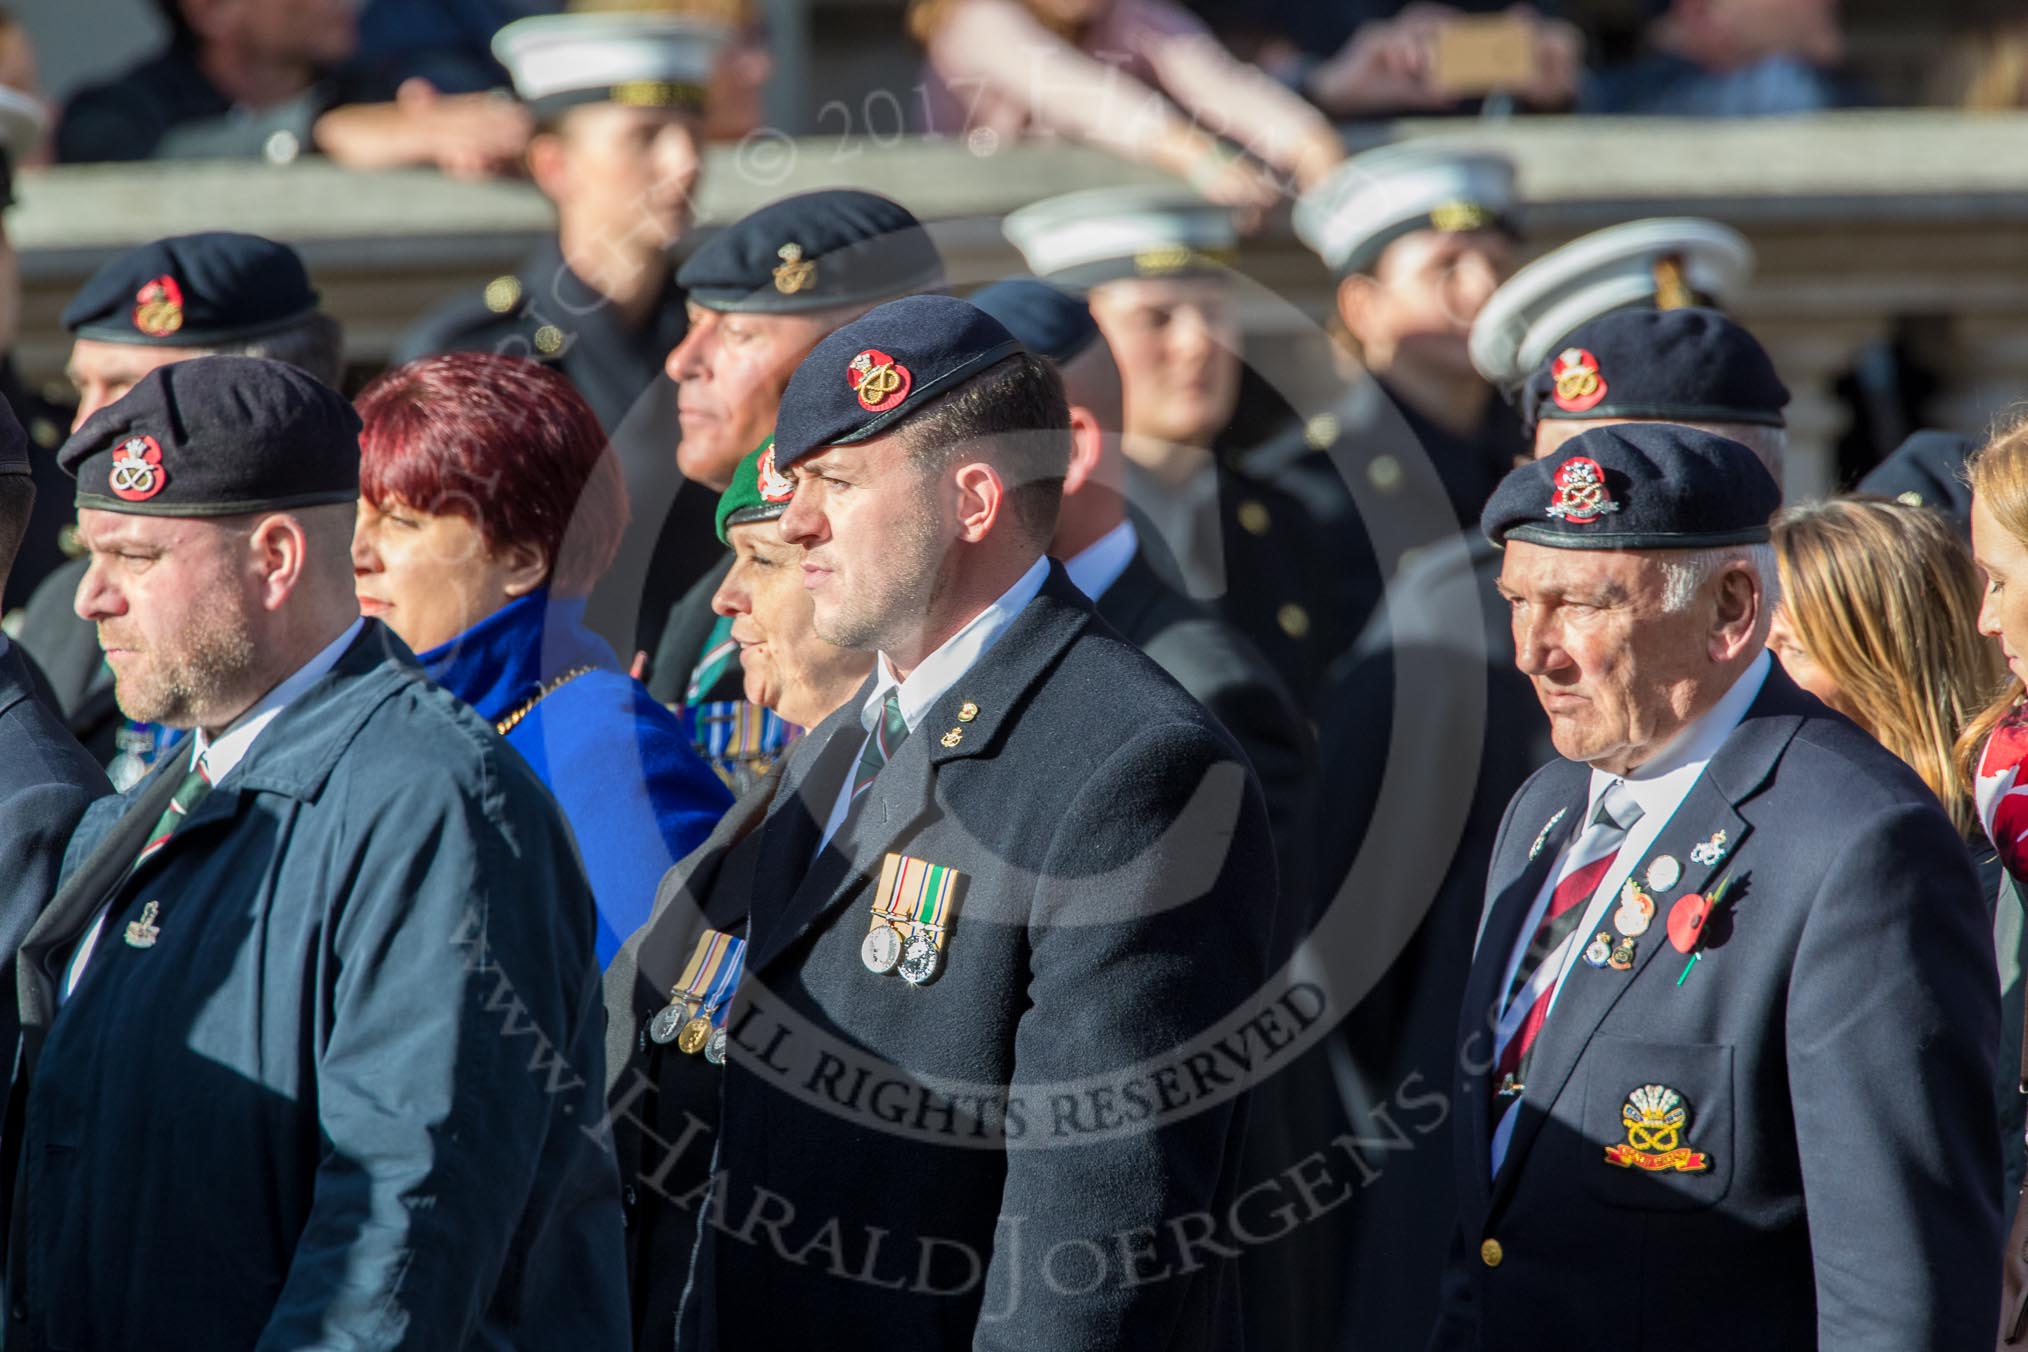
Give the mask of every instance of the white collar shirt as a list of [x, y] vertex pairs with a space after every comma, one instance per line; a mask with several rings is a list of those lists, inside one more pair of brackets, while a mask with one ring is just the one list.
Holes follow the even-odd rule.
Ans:
[[1131, 519], [1124, 519], [1111, 530], [1064, 563], [1071, 582], [1095, 603], [1114, 585], [1130, 564], [1139, 547], [1138, 535]]
[[[1040, 556], [1008, 590], [987, 606], [917, 665], [905, 680], [899, 679], [884, 653], [877, 656], [875, 684], [860, 709], [860, 721], [869, 739], [881, 719], [887, 692], [895, 690], [900, 710], [911, 734], [915, 733], [930, 707], [951, 689], [992, 647], [1039, 592], [1050, 570], [1050, 558]], [[847, 772], [828, 818], [817, 851], [820, 855], [846, 819], [851, 805], [852, 773]]]

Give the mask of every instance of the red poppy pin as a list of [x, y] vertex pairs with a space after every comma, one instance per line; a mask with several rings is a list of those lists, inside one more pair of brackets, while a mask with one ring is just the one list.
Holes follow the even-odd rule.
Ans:
[[166, 484], [167, 474], [162, 465], [162, 451], [154, 437], [144, 434], [137, 434], [129, 437], [114, 450], [109, 485], [115, 496], [130, 502], [145, 501], [157, 495]]
[[759, 458], [757, 468], [758, 488], [763, 501], [770, 503], [782, 503], [790, 500], [794, 492], [794, 482], [778, 471], [775, 461], [775, 448], [771, 441]]
[[887, 354], [875, 349], [867, 349], [856, 355], [848, 365], [848, 380], [862, 406], [869, 412], [884, 412], [896, 407], [905, 400], [912, 385], [911, 373]]
[[1581, 456], [1573, 456], [1558, 467], [1554, 477], [1554, 491], [1547, 509], [1548, 515], [1566, 520], [1573, 524], [1588, 525], [1606, 515], [1620, 510], [1620, 504], [1611, 498], [1601, 467], [1595, 460]]
[[158, 338], [173, 335], [184, 326], [183, 296], [179, 284], [172, 276], [165, 274], [148, 281], [137, 291], [132, 316], [133, 326], [145, 335]]
[[1593, 409], [1606, 397], [1608, 387], [1595, 356], [1586, 349], [1572, 348], [1562, 351], [1552, 364], [1551, 375], [1554, 382], [1554, 403], [1565, 412], [1580, 413]]
[[1705, 932], [1713, 915], [1724, 902], [1732, 884], [1732, 879], [1729, 875], [1706, 894], [1685, 894], [1672, 907], [1667, 923], [1667, 933], [1672, 946], [1690, 958], [1676, 984], [1680, 987], [1703, 954]]

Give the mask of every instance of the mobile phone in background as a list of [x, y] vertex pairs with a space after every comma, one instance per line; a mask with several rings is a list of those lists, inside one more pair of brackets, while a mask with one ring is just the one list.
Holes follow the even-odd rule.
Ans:
[[1525, 15], [1503, 15], [1463, 16], [1445, 22], [1436, 32], [1430, 71], [1430, 85], [1438, 93], [1456, 100], [1527, 88], [1538, 73], [1533, 24]]

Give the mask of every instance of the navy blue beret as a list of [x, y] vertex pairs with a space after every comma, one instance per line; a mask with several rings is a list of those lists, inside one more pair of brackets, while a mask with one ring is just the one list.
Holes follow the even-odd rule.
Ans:
[[1027, 350], [1060, 366], [1082, 354], [1100, 334], [1085, 301], [1041, 280], [1026, 278], [998, 281], [970, 295], [969, 302], [1000, 322]]
[[699, 305], [721, 312], [798, 313], [889, 299], [938, 286], [943, 280], [942, 256], [916, 217], [897, 203], [871, 192], [832, 188], [793, 196], [753, 211], [705, 242], [679, 269], [677, 281]]
[[782, 469], [823, 447], [859, 442], [879, 434], [959, 384], [1024, 349], [1000, 322], [968, 302], [945, 296], [921, 295], [888, 302], [826, 337], [801, 363], [782, 394], [775, 431], [775, 462]]
[[314, 313], [319, 301], [300, 256], [288, 246], [247, 233], [207, 232], [157, 240], [126, 251], [100, 267], [61, 314], [62, 327], [78, 337], [124, 343], [178, 347], [204, 347], [251, 340], [287, 328]]
[[352, 501], [358, 498], [361, 420], [345, 397], [289, 364], [261, 358], [215, 355], [169, 364], [150, 372], [123, 397], [93, 414], [58, 451], [59, 465], [77, 481], [77, 507], [132, 514], [186, 517], [222, 516]]
[[1784, 426], [1783, 410], [1791, 398], [1764, 348], [1745, 328], [1718, 311], [1700, 308], [1657, 309], [1639, 307], [1606, 314], [1575, 329], [1528, 379], [1523, 394], [1523, 422], [1530, 435], [1540, 419], [1652, 419]]
[[1511, 539], [1557, 548], [1651, 550], [1704, 548], [1765, 542], [1771, 538], [1769, 521], [1780, 505], [1780, 488], [1758, 457], [1748, 448], [1725, 437], [1670, 423], [1628, 423], [1584, 431], [1549, 455], [1513, 470], [1498, 486], [1481, 515], [1482, 531], [1497, 546]]
[[1964, 465], [1978, 443], [1959, 434], [1938, 430], [1920, 430], [1910, 435], [1899, 447], [1858, 481], [1855, 491], [1894, 499], [1907, 505], [1929, 507], [1951, 516], [1968, 535], [1973, 495], [1964, 474]]

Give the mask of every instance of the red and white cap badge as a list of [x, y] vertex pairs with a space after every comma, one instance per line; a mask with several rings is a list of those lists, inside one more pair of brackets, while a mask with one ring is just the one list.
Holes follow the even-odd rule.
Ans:
[[114, 495], [125, 501], [140, 502], [156, 496], [166, 484], [167, 474], [161, 463], [163, 453], [154, 437], [144, 434], [137, 434], [129, 437], [114, 450], [109, 485]]
[[1554, 382], [1553, 400], [1558, 408], [1568, 413], [1581, 413], [1591, 410], [1604, 400], [1608, 387], [1595, 356], [1586, 349], [1570, 348], [1561, 352], [1552, 364], [1551, 375]]
[[848, 380], [862, 406], [869, 412], [884, 412], [896, 407], [905, 400], [912, 385], [911, 373], [887, 354], [876, 349], [866, 349], [857, 354], [848, 365]]
[[1562, 464], [1555, 473], [1553, 494], [1547, 509], [1547, 515], [1578, 525], [1589, 525], [1605, 515], [1620, 511], [1620, 504], [1611, 498], [1601, 467], [1595, 460], [1581, 456], [1573, 456]]
[[143, 334], [156, 338], [171, 336], [182, 328], [185, 320], [182, 294], [179, 283], [170, 275], [164, 274], [151, 279], [137, 291], [132, 316], [133, 326]]
[[757, 465], [758, 490], [763, 501], [772, 504], [788, 502], [794, 495], [794, 482], [777, 470], [774, 445], [770, 442], [759, 458]]

